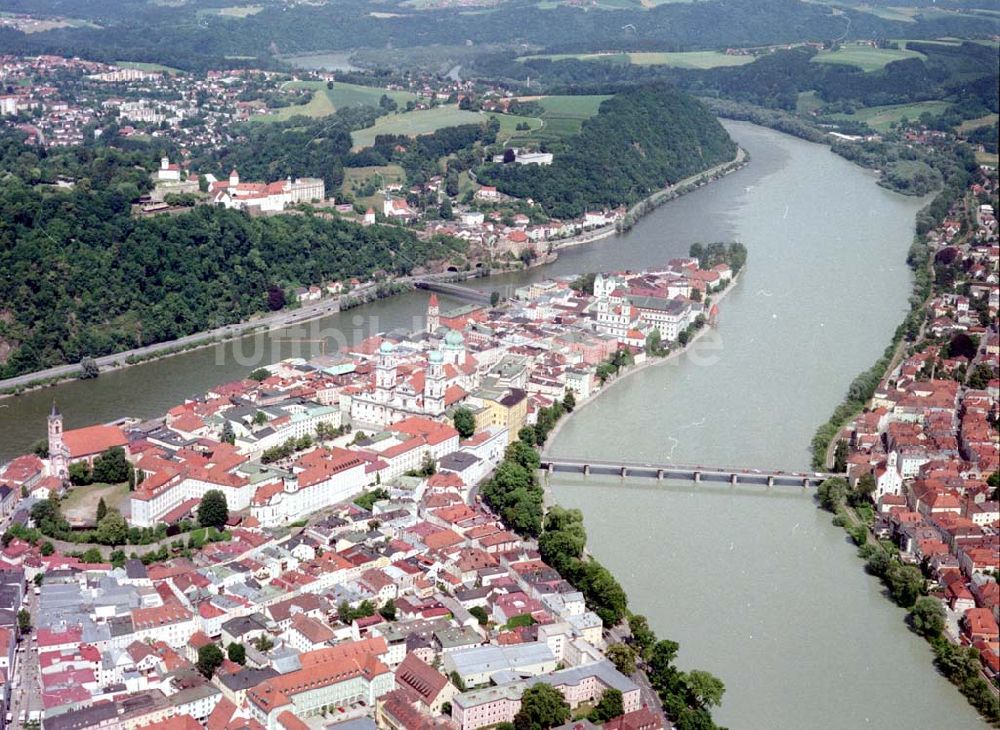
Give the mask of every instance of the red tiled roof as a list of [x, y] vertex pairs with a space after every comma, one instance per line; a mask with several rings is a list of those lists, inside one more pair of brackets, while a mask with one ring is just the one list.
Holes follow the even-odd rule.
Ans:
[[125, 435], [118, 426], [97, 425], [88, 427], [65, 431], [62, 437], [69, 452], [70, 458], [81, 458], [102, 453], [108, 449], [117, 446], [124, 446], [128, 443]]

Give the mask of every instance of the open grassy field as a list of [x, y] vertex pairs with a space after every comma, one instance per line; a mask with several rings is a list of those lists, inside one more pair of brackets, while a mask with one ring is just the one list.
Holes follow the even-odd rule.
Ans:
[[588, 95], [584, 96], [548, 96], [537, 99], [538, 103], [543, 107], [544, 111], [541, 118], [544, 124], [540, 134], [532, 136], [557, 137], [571, 136], [578, 133], [584, 120], [596, 114], [601, 103], [611, 97], [604, 95]]
[[[488, 118], [494, 118], [500, 121], [500, 138], [514, 143], [521, 141], [555, 139], [577, 134], [584, 119], [596, 114], [600, 103], [610, 97], [604, 95], [566, 96], [530, 97], [541, 105], [544, 111], [540, 117], [517, 116], [497, 113], [482, 113], [458, 109], [457, 105], [447, 105], [411, 112], [390, 114], [379, 118], [373, 126], [352, 132], [353, 149], [371, 146], [378, 135], [387, 134], [414, 136], [433, 133], [439, 129], [466, 124], [480, 124]], [[311, 112], [314, 117], [332, 113], [340, 105], [354, 103], [371, 103], [372, 95], [364, 96], [370, 89], [339, 83], [333, 90], [317, 89], [313, 100], [307, 105], [281, 110], [281, 114], [272, 115], [264, 119], [276, 120]], [[520, 125], [527, 125], [528, 129], [516, 129]]]
[[916, 21], [911, 13], [905, 12], [907, 8], [891, 7], [881, 7], [862, 3], [854, 6], [856, 10], [870, 14], [883, 19], [893, 21], [915, 23]]
[[123, 68], [132, 68], [152, 72], [161, 72], [175, 74], [184, 72], [180, 69], [156, 63], [150, 63], [127, 61], [117, 61], [114, 65]]
[[802, 92], [798, 94], [796, 105], [796, 111], [800, 114], [805, 114], [813, 112], [822, 107], [824, 103], [818, 96], [815, 90], [811, 90], [806, 92]]
[[232, 537], [231, 533], [227, 530], [221, 531], [218, 528], [212, 527], [207, 528], [202, 527], [192, 530], [187, 536], [189, 541], [196, 545], [203, 544], [209, 541], [229, 541]]
[[231, 18], [239, 19], [254, 15], [260, 12], [264, 9], [263, 5], [244, 5], [242, 6], [234, 6], [218, 8], [204, 8], [197, 11], [197, 15], [214, 15]]
[[76, 18], [59, 17], [43, 18], [28, 16], [7, 12], [0, 12], [0, 17], [8, 19], [6, 25], [27, 34], [40, 33], [63, 28], [98, 28], [101, 27], [89, 21]]
[[925, 58], [924, 54], [902, 48], [898, 49], [883, 49], [861, 44], [850, 43], [843, 45], [835, 51], [822, 51], [812, 58], [812, 62], [821, 63], [839, 64], [856, 66], [867, 72], [879, 70], [891, 62], [908, 58]]
[[681, 68], [702, 69], [736, 66], [748, 64], [756, 60], [755, 56], [743, 55], [730, 55], [717, 51], [695, 51], [693, 52], [641, 52], [628, 54], [629, 61], [636, 65], [662, 65]]
[[380, 208], [382, 201], [382, 196], [376, 193], [369, 196], [361, 195], [367, 185], [372, 182], [378, 187], [384, 184], [402, 183], [405, 179], [405, 171], [399, 165], [385, 165], [354, 168], [344, 168], [344, 178], [341, 188], [342, 193], [349, 193], [354, 197], [356, 202], [365, 207]]
[[96, 524], [96, 514], [99, 501], [103, 498], [107, 507], [111, 509], [117, 509], [125, 513], [124, 507], [127, 505], [129, 492], [127, 484], [114, 485], [102, 484], [93, 484], [85, 486], [72, 487], [61, 503], [61, 510], [67, 521], [74, 525], [89, 524]]
[[[689, 3], [695, 0], [594, 0], [593, 9], [610, 10], [633, 9], [651, 9], [661, 5], [676, 3]], [[551, 9], [571, 4], [566, 0], [540, 0], [536, 6], [541, 9]]]
[[[506, 138], [529, 135], [545, 126], [542, 118], [532, 117], [516, 116], [508, 114], [491, 113], [487, 115], [500, 121], [500, 131], [498, 136], [501, 138]], [[516, 129], [519, 124], [527, 124], [530, 128], [528, 131]]]
[[279, 109], [273, 114], [259, 117], [257, 121], [284, 121], [294, 116], [323, 117], [334, 113], [337, 109], [354, 105], [362, 105], [377, 106], [383, 94], [393, 99], [401, 106], [417, 98], [412, 93], [398, 91], [388, 91], [380, 88], [335, 82], [332, 89], [328, 89], [324, 81], [301, 81], [288, 83], [286, 88], [311, 88], [315, 92], [310, 102], [304, 105], [296, 105]]
[[992, 153], [976, 151], [975, 156], [976, 162], [981, 165], [987, 165], [997, 170], [998, 164], [998, 155]]
[[392, 114], [378, 118], [373, 126], [351, 133], [355, 150], [374, 144], [376, 135], [389, 134], [412, 136], [431, 133], [442, 128], [467, 124], [477, 124], [483, 122], [483, 116], [476, 112], [461, 110], [455, 105], [447, 105], [425, 110], [421, 110], [400, 114]]
[[959, 132], [966, 133], [975, 129], [996, 124], [1000, 119], [1000, 115], [996, 114], [988, 114], [982, 117], [963, 121], [959, 127]]
[[887, 131], [893, 123], [898, 122], [905, 117], [910, 120], [917, 120], [925, 111], [934, 114], [939, 114], [950, 106], [949, 102], [937, 101], [930, 101], [910, 104], [899, 105], [881, 106], [859, 109], [853, 115], [841, 114], [831, 116], [838, 118], [862, 121], [878, 131]]
[[757, 60], [752, 56], [729, 55], [718, 51], [697, 51], [693, 52], [619, 52], [572, 54], [559, 54], [524, 56], [517, 60], [544, 59], [557, 60], [573, 59], [617, 63], [630, 63], [636, 65], [661, 65], [681, 68], [700, 69], [744, 65]]
[[[373, 145], [377, 134], [394, 134], [410, 136], [433, 133], [439, 129], [467, 124], [480, 124], [490, 117], [500, 120], [500, 137], [508, 139], [515, 136], [526, 135], [543, 127], [542, 119], [493, 113], [486, 114], [458, 109], [456, 105], [448, 105], [434, 108], [380, 117], [373, 126], [351, 133], [355, 149]], [[517, 131], [517, 124], [528, 124], [529, 131]]]

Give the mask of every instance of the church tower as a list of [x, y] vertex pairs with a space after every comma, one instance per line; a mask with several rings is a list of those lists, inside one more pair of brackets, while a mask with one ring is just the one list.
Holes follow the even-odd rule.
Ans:
[[385, 340], [381, 345], [376, 370], [376, 399], [384, 403], [390, 401], [393, 395], [396, 383], [396, 369], [393, 344]]
[[466, 356], [464, 338], [462, 334], [456, 330], [452, 329], [445, 335], [444, 356], [445, 361], [456, 366], [460, 367], [465, 364]]
[[428, 303], [427, 316], [427, 332], [432, 334], [440, 327], [440, 315], [438, 299], [435, 293], [431, 293]]
[[48, 418], [48, 443], [50, 467], [53, 475], [61, 479], [68, 479], [68, 452], [63, 437], [63, 418], [53, 400], [52, 410]]
[[424, 387], [424, 409], [427, 414], [436, 416], [444, 412], [445, 406], [446, 379], [443, 354], [439, 351], [431, 351], [428, 356], [428, 364]]

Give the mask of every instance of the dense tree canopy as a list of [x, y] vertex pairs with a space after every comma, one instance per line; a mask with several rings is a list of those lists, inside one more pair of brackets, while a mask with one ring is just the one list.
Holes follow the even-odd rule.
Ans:
[[531, 198], [539, 202], [548, 213], [558, 218], [578, 217], [586, 210], [634, 203], [658, 189], [733, 158], [737, 147], [719, 122], [697, 101], [676, 89], [661, 83], [623, 92], [603, 102], [597, 114], [584, 122], [579, 134], [570, 138], [549, 166], [490, 164], [477, 172], [481, 181], [517, 198]]
[[206, 492], [199, 505], [197, 511], [198, 522], [204, 527], [210, 527], [223, 528], [228, 520], [228, 505], [225, 495], [219, 490], [213, 489]]
[[211, 678], [216, 670], [224, 662], [225, 656], [219, 646], [213, 643], [209, 643], [199, 648], [196, 667], [201, 674], [207, 678]]
[[[40, 157], [24, 148], [18, 136], [0, 134], [0, 162], [9, 173], [0, 180], [0, 313], [0, 342], [8, 342], [13, 350], [0, 367], [0, 378], [175, 338], [239, 320], [268, 307], [268, 291], [368, 275], [378, 271], [403, 274], [431, 259], [446, 259], [465, 244], [437, 239], [422, 241], [408, 231], [392, 226], [362, 226], [305, 214], [252, 218], [239, 212], [203, 206], [181, 215], [138, 219], [131, 216], [130, 203], [148, 180], [146, 172], [130, 166], [138, 160], [114, 151], [72, 150]], [[35, 184], [62, 174], [72, 175], [77, 184], [69, 191]]]
[[570, 708], [560, 691], [551, 685], [539, 682], [525, 690], [521, 699], [521, 708], [514, 719], [515, 730], [545, 730], [564, 724], [570, 717]]

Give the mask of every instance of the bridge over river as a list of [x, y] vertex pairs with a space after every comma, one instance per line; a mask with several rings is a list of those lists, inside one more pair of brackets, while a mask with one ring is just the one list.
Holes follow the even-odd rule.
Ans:
[[702, 465], [686, 465], [671, 463], [642, 463], [616, 460], [610, 461], [595, 459], [576, 459], [542, 456], [541, 468], [551, 473], [581, 473], [585, 475], [607, 475], [623, 477], [644, 477], [660, 480], [667, 479], [692, 481], [696, 483], [707, 482], [738, 484], [753, 484], [770, 487], [778, 486], [815, 487], [828, 478], [844, 475], [834, 473], [820, 472], [803, 473], [741, 467], [726, 467]]
[[453, 283], [426, 278], [414, 280], [414, 284], [416, 288], [435, 292], [472, 303], [488, 305], [491, 297], [490, 293]]

